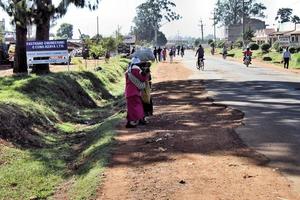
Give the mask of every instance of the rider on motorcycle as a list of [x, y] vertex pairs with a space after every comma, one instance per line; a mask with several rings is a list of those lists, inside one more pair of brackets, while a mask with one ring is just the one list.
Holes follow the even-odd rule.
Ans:
[[195, 57], [198, 55], [198, 65], [201, 59], [202, 61], [204, 58], [204, 50], [201, 44], [200, 46], [199, 44], [199, 48], [197, 49]]
[[225, 44], [222, 51], [223, 58], [224, 57], [226, 57], [228, 52], [227, 50], [227, 46]]
[[243, 61], [245, 61], [246, 58], [249, 57], [249, 61], [251, 65], [252, 56], [252, 52], [248, 46], [246, 50], [247, 51], [242, 52], [244, 53], [244, 57]]

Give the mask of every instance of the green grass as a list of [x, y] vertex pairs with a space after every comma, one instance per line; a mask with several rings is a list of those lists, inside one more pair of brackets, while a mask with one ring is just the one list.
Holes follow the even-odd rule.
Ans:
[[[253, 51], [253, 58], [258, 60], [263, 61], [263, 56], [264, 57], [269, 57], [273, 60], [271, 61], [264, 61], [265, 62], [269, 62], [274, 64], [278, 66], [283, 66], [282, 61], [282, 54], [272, 50], [268, 53], [264, 53], [260, 50], [255, 50], [257, 51]], [[290, 67], [296, 69], [300, 69], [300, 53], [294, 53], [296, 54], [292, 54], [292, 58], [290, 63]], [[243, 54], [241, 49], [232, 49], [227, 53], [235, 55], [232, 57], [236, 58], [241, 59], [243, 58]], [[219, 51], [221, 51], [220, 48]]]
[[0, 199], [28, 199], [33, 198], [42, 199], [51, 198], [59, 186], [71, 181], [68, 185], [67, 196], [71, 199], [89, 199], [94, 196], [97, 188], [101, 181], [101, 175], [107, 162], [109, 154], [109, 147], [113, 143], [114, 127], [124, 115], [117, 106], [122, 104], [122, 96], [124, 88], [124, 72], [128, 63], [125, 59], [113, 58], [109, 63], [101, 65], [102, 71], [77, 71], [51, 74], [44, 76], [38, 76], [34, 75], [22, 77], [10, 77], [0, 78], [0, 135], [10, 141], [11, 145], [0, 145]]

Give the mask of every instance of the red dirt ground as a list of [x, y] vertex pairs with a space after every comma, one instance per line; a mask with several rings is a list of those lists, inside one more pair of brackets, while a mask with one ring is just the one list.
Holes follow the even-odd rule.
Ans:
[[155, 199], [222, 200], [295, 200], [300, 199], [299, 195], [293, 192], [288, 181], [275, 170], [264, 166], [268, 161], [265, 157], [253, 151], [244, 145], [235, 132], [235, 128], [241, 125], [243, 115], [240, 111], [234, 110], [222, 105], [215, 105], [212, 99], [208, 97], [203, 84], [202, 80], [187, 80], [192, 73], [180, 63], [170, 64], [159, 64], [153, 74], [155, 82], [153, 93], [155, 108], [155, 115], [150, 120], [150, 124], [130, 130], [124, 128], [125, 121], [118, 128], [117, 143], [114, 148], [110, 164], [105, 173], [105, 179], [99, 191], [98, 198], [108, 200], [126, 200], [130, 199], [141, 200]]

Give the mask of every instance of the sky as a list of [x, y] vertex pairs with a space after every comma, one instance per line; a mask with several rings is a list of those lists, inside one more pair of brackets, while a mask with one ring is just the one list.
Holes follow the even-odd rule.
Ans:
[[[66, 16], [59, 20], [56, 27], [52, 28], [51, 32], [55, 33], [61, 23], [69, 23], [74, 25], [74, 38], [78, 38], [79, 34], [78, 29], [80, 29], [82, 33], [94, 36], [97, 31], [97, 15], [99, 18], [99, 31], [101, 35], [107, 36], [111, 35], [116, 31], [118, 26], [120, 26], [122, 34], [126, 34], [130, 31], [130, 27], [133, 25], [132, 21], [136, 13], [136, 7], [146, 0], [100, 0], [99, 9], [95, 11], [91, 11], [87, 8], [81, 9], [71, 6]], [[161, 29], [168, 37], [187, 36], [200, 37], [199, 22], [202, 18], [204, 26], [204, 35], [212, 34], [213, 32], [212, 20], [210, 19], [213, 17], [212, 12], [215, 4], [217, 0], [173, 0], [177, 5], [175, 10], [182, 16], [181, 20], [165, 24]], [[265, 4], [267, 8], [266, 12], [267, 18], [264, 20], [271, 26], [275, 26], [275, 19], [278, 8], [289, 7], [294, 9], [294, 14], [300, 15], [300, 0], [256, 0]], [[0, 19], [5, 18], [8, 26], [9, 17], [1, 9], [0, 14]], [[217, 30], [217, 34], [220, 38], [224, 33], [224, 28], [218, 26]], [[54, 2], [58, 2], [60, 0], [53, 0]]]

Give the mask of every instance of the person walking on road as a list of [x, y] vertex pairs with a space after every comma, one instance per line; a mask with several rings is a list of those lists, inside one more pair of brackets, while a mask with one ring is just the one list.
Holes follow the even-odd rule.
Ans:
[[167, 49], [168, 48], [164, 47], [162, 52], [163, 60], [164, 61], [166, 61], [167, 53]]
[[158, 58], [159, 62], [161, 62], [161, 56], [162, 58], [161, 52], [162, 54], [162, 48], [160, 46], [157, 50]]
[[157, 58], [158, 54], [158, 51], [156, 47], [154, 47], [153, 54], [155, 58], [156, 62], [158, 62], [158, 56]]
[[169, 52], [170, 62], [171, 63], [173, 63], [173, 58], [176, 53], [176, 49], [174, 52], [174, 48], [171, 48]]
[[291, 54], [289, 50], [289, 47], [287, 47], [283, 54], [284, 66], [284, 68], [288, 69], [289, 67], [289, 62], [291, 58]]
[[181, 51], [181, 57], [183, 57], [185, 53], [185, 49], [183, 45], [182, 44]]

